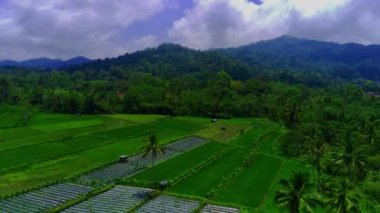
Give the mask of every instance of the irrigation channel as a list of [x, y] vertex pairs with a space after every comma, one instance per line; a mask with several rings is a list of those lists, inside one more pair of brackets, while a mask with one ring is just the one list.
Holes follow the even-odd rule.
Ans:
[[[61, 205], [66, 202], [87, 194], [97, 188], [93, 186], [113, 184], [116, 180], [129, 177], [143, 171], [151, 166], [151, 161], [149, 157], [143, 157], [143, 154], [138, 154], [129, 158], [127, 162], [123, 163], [115, 163], [87, 173], [70, 182], [65, 182], [51, 185], [0, 200], [0, 213], [19, 213], [44, 212]], [[153, 191], [152, 189], [128, 186], [121, 186], [118, 185], [108, 190], [64, 210], [63, 212], [79, 212], [127, 212], [133, 210], [140, 212], [163, 212], [167, 213], [188, 212], [192, 212], [200, 207], [201, 204], [197, 201], [174, 197], [173, 196], [161, 195], [149, 201], [149, 193]], [[188, 151], [208, 142], [207, 140], [197, 137], [187, 137], [166, 145], [164, 154], [158, 156], [154, 163], [156, 165], [164, 161]], [[213, 212], [232, 213], [239, 212], [238, 209], [220, 206], [210, 205], [203, 206], [200, 212], [209, 213]]]

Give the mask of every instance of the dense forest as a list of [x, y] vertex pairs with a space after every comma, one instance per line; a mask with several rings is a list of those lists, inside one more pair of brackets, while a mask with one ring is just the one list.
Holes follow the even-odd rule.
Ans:
[[[376, 62], [358, 60], [351, 68], [363, 71], [355, 72], [346, 71], [347, 65], [343, 65], [335, 69], [339, 62], [312, 64], [307, 59], [293, 55], [301, 69], [290, 66], [281, 66], [276, 64], [287, 64], [289, 58], [277, 57], [276, 61], [268, 61], [264, 57], [255, 59], [263, 64], [250, 63], [251, 58], [238, 59], [245, 56], [242, 52], [233, 50], [198, 51], [171, 44], [166, 44], [156, 47], [111, 59], [99, 60], [81, 65], [67, 67], [61, 70], [48, 70], [7, 67], [0, 69], [0, 104], [21, 105], [33, 106], [45, 111], [79, 114], [112, 113], [151, 113], [175, 115], [193, 115], [217, 118], [244, 117], [266, 117], [288, 126], [289, 131], [281, 140], [278, 146], [282, 154], [311, 164], [315, 167], [314, 191], [334, 209], [338, 212], [357, 212], [362, 205], [374, 212], [378, 211], [380, 196], [380, 99], [377, 94], [380, 90], [380, 86], [376, 82], [380, 72], [368, 72], [360, 67], [365, 63], [369, 64]], [[310, 65], [310, 72], [303, 70]], [[346, 76], [341, 73], [355, 73]], [[274, 66], [264, 66], [270, 63]]]

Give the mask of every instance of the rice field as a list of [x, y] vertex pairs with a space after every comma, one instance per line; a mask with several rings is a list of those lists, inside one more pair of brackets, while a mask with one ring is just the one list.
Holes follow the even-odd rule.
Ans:
[[144, 171], [130, 178], [136, 180], [148, 182], [156, 182], [164, 180], [168, 180], [172, 179], [189, 170], [196, 167], [198, 165], [200, 165], [212, 156], [217, 154], [221, 152], [225, 148], [224, 144], [214, 142], [210, 142], [205, 144], [183, 154], [173, 158], [155, 166]]
[[[171, 118], [160, 115], [70, 115], [46, 113], [20, 108], [7, 111], [7, 106], [0, 106], [0, 116], [8, 116], [6, 120], [0, 118], [0, 196], [7, 196], [43, 185], [49, 185], [32, 191], [5, 198], [0, 200], [0, 212], [25, 212], [29, 208], [31, 213], [53, 208], [81, 195], [92, 196], [88, 199], [68, 208], [64, 212], [111, 212], [115, 211], [160, 212], [192, 212], [196, 210], [202, 212], [238, 212], [242, 209], [257, 212], [273, 212], [277, 210], [272, 201], [280, 179], [288, 177], [296, 171], [308, 171], [306, 166], [277, 155], [276, 141], [286, 131], [278, 125], [265, 119], [240, 119], [218, 120], [214, 123], [208, 118], [200, 118], [188, 116]], [[142, 156], [140, 149], [146, 142], [146, 137], [153, 132], [159, 137], [159, 143], [166, 147], [166, 153], [157, 157], [152, 164], [151, 158]], [[135, 180], [137, 185], [157, 183], [166, 179], [170, 184], [165, 191], [152, 200], [146, 195], [155, 189], [127, 185]], [[87, 194], [100, 185], [93, 183], [110, 184], [123, 184], [96, 195]], [[126, 163], [116, 163], [120, 155], [128, 155], [130, 160]], [[255, 153], [252, 163], [247, 166], [243, 166], [246, 158]], [[50, 184], [56, 181], [64, 181], [62, 184]]]
[[[244, 158], [248, 153], [247, 151], [239, 149], [235, 149], [230, 151], [224, 155], [216, 161], [202, 168], [198, 171], [192, 175], [170, 188], [169, 191], [174, 193], [191, 195], [193, 196], [206, 197], [210, 191], [218, 185], [223, 178], [232, 172], [241, 164]], [[193, 185], [195, 187], [189, 187]]]

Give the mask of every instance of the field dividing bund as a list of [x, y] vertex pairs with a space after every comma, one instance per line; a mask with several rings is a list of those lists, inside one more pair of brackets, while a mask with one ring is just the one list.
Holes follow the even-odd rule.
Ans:
[[238, 149], [233, 149], [227, 153], [217, 160], [206, 166], [202, 168], [198, 171], [187, 178], [179, 182], [169, 189], [170, 192], [181, 194], [185, 194], [202, 197], [206, 197], [210, 190], [216, 187], [224, 177], [233, 172], [236, 168], [240, 166], [244, 158], [249, 152], [244, 150]]
[[227, 185], [224, 189], [220, 191], [215, 199], [219, 201], [230, 203], [240, 204], [246, 206], [254, 207], [258, 207], [269, 190], [278, 173], [281, 166], [281, 160], [263, 155], [260, 154], [254, 159], [252, 164], [247, 167], [244, 167], [242, 171], [238, 176], [233, 179], [231, 183]]
[[140, 181], [149, 182], [156, 182], [164, 180], [168, 180], [174, 178], [188, 170], [193, 168], [210, 158], [212, 156], [222, 151], [226, 146], [226, 145], [220, 143], [214, 142], [209, 142], [194, 149], [175, 157], [155, 166], [148, 169], [130, 178], [131, 179], [135, 179]]

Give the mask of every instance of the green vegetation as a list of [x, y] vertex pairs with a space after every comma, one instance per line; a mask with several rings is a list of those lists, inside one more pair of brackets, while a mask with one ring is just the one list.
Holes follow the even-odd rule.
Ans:
[[239, 149], [233, 149], [224, 155], [219, 159], [204, 167], [186, 179], [178, 183], [169, 189], [170, 192], [178, 193], [187, 194], [195, 196], [206, 197], [211, 190], [218, 185], [218, 184], [223, 178], [229, 174], [241, 164], [247, 152], [243, 150]]
[[281, 160], [263, 155], [259, 155], [254, 159], [252, 164], [244, 168], [243, 169], [238, 176], [233, 179], [231, 183], [224, 187], [224, 189], [220, 191], [215, 199], [217, 201], [221, 201], [229, 203], [235, 203], [250, 207], [259, 207], [265, 197], [270, 189], [278, 173], [281, 166]]
[[168, 160], [164, 162], [146, 170], [145, 171], [134, 176], [130, 179], [135, 179], [140, 181], [151, 182], [158, 182], [164, 180], [168, 180], [172, 179], [189, 170], [194, 168], [207, 160], [212, 156], [222, 151], [226, 147], [222, 143], [210, 142], [194, 149], [183, 154]]
[[[12, 132], [0, 142], [0, 154], [3, 158], [0, 162], [0, 196], [9, 194], [31, 188], [40, 185], [74, 176], [107, 163], [114, 161], [121, 155], [130, 155], [138, 152], [149, 132], [155, 132], [163, 144], [185, 136], [201, 128], [203, 126], [191, 123], [193, 126], [185, 125], [186, 119], [179, 120], [160, 116], [152, 115], [150, 120], [148, 114], [141, 117], [146, 121], [141, 123], [130, 120], [121, 120], [117, 118], [111, 118], [107, 116], [83, 116], [83, 119], [76, 116], [60, 114], [42, 113], [35, 113], [24, 127], [1, 129], [0, 136], [4, 136], [3, 132]], [[57, 126], [65, 127], [64, 123], [71, 119], [77, 119], [87, 121], [76, 127], [70, 127], [57, 130]], [[44, 130], [36, 130], [31, 126], [45, 126]], [[54, 127], [54, 132], [47, 128], [51, 124], [59, 124]], [[159, 125], [158, 119], [170, 120], [161, 123], [164, 125]], [[102, 121], [104, 124], [99, 125], [98, 121]], [[137, 119], [137, 115], [133, 115], [134, 119]], [[175, 131], [171, 128], [176, 125]]]
[[[249, 211], [276, 212], [283, 204], [273, 205], [278, 189], [284, 190], [279, 181], [293, 182], [295, 173], [308, 173], [310, 190], [318, 194], [327, 206], [316, 208], [322, 212], [331, 208], [335, 211], [347, 211], [347, 207], [335, 199], [341, 195], [347, 195], [344, 200], [362, 211], [379, 212], [379, 186], [380, 166], [380, 100], [378, 95], [380, 88], [377, 82], [360, 79], [349, 81], [338, 78], [327, 78], [324, 74], [312, 72], [301, 73], [294, 70], [259, 69], [240, 62], [218, 52], [193, 51], [179, 46], [166, 44], [159, 47], [109, 60], [100, 61], [59, 71], [48, 71], [8, 68], [0, 69], [0, 195], [6, 195], [39, 185], [71, 177], [114, 161], [121, 155], [130, 155], [138, 153], [149, 133], [154, 133], [162, 145], [190, 135], [203, 137], [215, 141], [149, 169], [132, 178], [146, 182], [153, 182], [163, 179], [174, 179], [181, 175], [166, 191], [239, 206]], [[353, 79], [350, 73], [341, 67], [337, 71], [342, 78]], [[236, 53], [234, 57], [241, 58], [243, 53]], [[127, 115], [122, 113], [139, 113], [134, 115]], [[222, 149], [227, 151], [217, 156]], [[328, 70], [334, 68], [322, 67]]]

